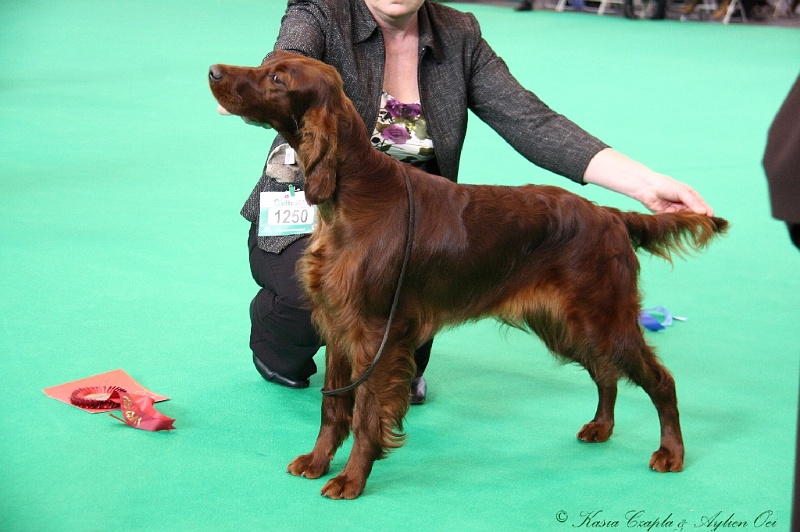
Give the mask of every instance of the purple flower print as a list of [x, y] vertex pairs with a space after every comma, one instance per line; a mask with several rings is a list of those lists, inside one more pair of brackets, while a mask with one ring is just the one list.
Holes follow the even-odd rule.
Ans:
[[396, 118], [402, 115], [402, 104], [396, 100], [392, 99], [388, 99], [386, 105], [386, 110], [392, 118]]
[[408, 132], [406, 128], [400, 125], [395, 124], [387, 127], [382, 130], [381, 134], [383, 138], [396, 144], [405, 144], [411, 137], [410, 133]]
[[411, 104], [404, 104], [404, 116], [410, 119], [414, 119], [418, 118], [421, 114], [421, 104], [417, 103]]
[[418, 118], [421, 114], [421, 106], [419, 103], [409, 104], [405, 104], [393, 99], [389, 99], [386, 104], [386, 110], [392, 118], [403, 117], [411, 120]]

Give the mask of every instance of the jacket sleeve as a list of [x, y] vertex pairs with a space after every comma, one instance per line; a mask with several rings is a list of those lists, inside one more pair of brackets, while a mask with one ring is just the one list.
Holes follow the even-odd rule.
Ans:
[[[279, 49], [317, 58], [321, 56], [324, 46], [324, 34], [317, 22], [322, 19], [322, 12], [314, 1], [300, 0], [290, 0], [285, 14], [282, 20], [274, 50]], [[260, 192], [270, 189], [271, 180], [268, 171], [269, 159], [264, 165], [260, 179], [246, 201], [241, 210], [241, 214], [244, 218], [253, 223], [258, 223], [259, 216]], [[258, 236], [258, 246], [263, 250], [278, 253], [292, 240], [285, 237], [264, 237]], [[277, 134], [270, 147], [270, 154], [279, 146], [287, 141]], [[262, 64], [271, 56], [273, 52], [269, 52], [263, 60]]]
[[[312, 0], [289, 0], [287, 9], [282, 19], [278, 36], [273, 50], [281, 50], [296, 53], [317, 59], [321, 59], [325, 51], [325, 36], [324, 21], [330, 17], [323, 10], [323, 4]], [[271, 51], [265, 58], [270, 57]]]
[[538, 166], [581, 183], [587, 166], [594, 155], [608, 146], [562, 115], [552, 110], [533, 93], [522, 86], [510, 72], [505, 62], [496, 54], [482, 37], [478, 23], [474, 16], [468, 15], [473, 27], [465, 51], [468, 68], [468, 89], [469, 107], [477, 116], [491, 127], [524, 157]]
[[[321, 7], [321, 4], [314, 0], [289, 0], [286, 12], [282, 18], [278, 36], [273, 50], [266, 55], [262, 61], [262, 64], [273, 55], [274, 50], [281, 50], [298, 54], [317, 59], [322, 59], [325, 48], [325, 30], [322, 24], [328, 17]], [[278, 134], [273, 141], [270, 152], [287, 141]]]

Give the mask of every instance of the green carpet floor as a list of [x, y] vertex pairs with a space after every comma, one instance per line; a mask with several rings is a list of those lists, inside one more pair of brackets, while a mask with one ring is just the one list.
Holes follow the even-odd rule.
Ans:
[[[605, 445], [580, 444], [574, 434], [594, 414], [595, 388], [584, 371], [555, 363], [537, 340], [485, 321], [439, 335], [429, 370], [430, 402], [409, 412], [407, 445], [376, 465], [363, 497], [353, 502], [329, 501], [318, 494], [325, 480], [297, 479], [284, 472], [289, 460], [312, 446], [318, 428], [321, 376], [315, 375], [308, 390], [292, 391], [263, 382], [250, 364], [247, 306], [255, 291], [246, 260], [246, 223], [237, 212], [259, 175], [272, 134], [217, 115], [206, 81], [207, 66], [217, 62], [257, 64], [274, 43], [284, 3], [278, 0], [96, 2], [27, 0], [0, 3], [0, 531], [187, 530], [491, 530], [568, 531], [600, 524], [621, 529], [659, 519], [663, 530], [712, 530], [726, 522], [789, 531], [800, 347], [800, 257], [781, 224], [771, 219], [760, 161], [768, 125], [798, 72], [799, 30], [736, 24], [631, 21], [612, 16], [541, 11], [523, 15], [502, 7], [452, 4], [475, 12], [488, 39], [518, 77], [554, 107], [621, 151], [695, 186], [732, 225], [731, 233], [701, 256], [669, 266], [655, 259], [642, 259], [642, 282], [647, 306], [663, 305], [689, 320], [649, 336], [677, 380], [687, 451], [686, 470], [679, 474], [657, 475], [646, 466], [659, 441], [654, 408], [639, 388], [621, 388], [615, 436]], [[155, 433], [134, 430], [104, 414], [91, 415], [44, 396], [42, 388], [119, 368], [170, 400], [157, 406], [176, 421], [176, 431]], [[473, 119], [462, 165], [464, 182], [514, 184], [536, 182], [560, 184], [601, 203], [639, 210], [633, 201], [590, 187], [578, 187], [528, 164], [478, 121]], [[339, 471], [347, 456], [348, 443], [332, 464]]]

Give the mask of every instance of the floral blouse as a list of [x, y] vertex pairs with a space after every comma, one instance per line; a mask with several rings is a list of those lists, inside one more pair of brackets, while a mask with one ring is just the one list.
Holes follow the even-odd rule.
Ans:
[[371, 140], [374, 146], [379, 150], [401, 161], [413, 164], [431, 160], [434, 156], [433, 141], [427, 136], [427, 123], [421, 112], [421, 103], [402, 103], [383, 91], [378, 119]]

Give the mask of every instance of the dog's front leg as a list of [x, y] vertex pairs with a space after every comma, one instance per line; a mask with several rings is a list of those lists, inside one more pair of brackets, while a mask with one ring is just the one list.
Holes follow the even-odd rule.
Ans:
[[[314, 448], [310, 453], [298, 456], [288, 466], [288, 472], [294, 475], [313, 479], [318, 478], [327, 473], [336, 451], [342, 444], [349, 434], [353, 410], [354, 396], [352, 391], [339, 394], [323, 396], [321, 414], [321, 426]], [[337, 389], [349, 384], [349, 376], [351, 372], [351, 366], [345, 352], [330, 345], [326, 349], [326, 367], [325, 388], [329, 390]]]
[[402, 429], [403, 419], [409, 408], [409, 394], [410, 384], [415, 369], [411, 348], [395, 345], [392, 349], [387, 347], [384, 357], [367, 380], [356, 389], [352, 426], [354, 442], [349, 459], [342, 473], [330, 480], [322, 489], [322, 494], [333, 499], [354, 499], [362, 493], [372, 469], [374, 461], [384, 457], [389, 449], [397, 448], [404, 442], [404, 435]]
[[339, 475], [328, 481], [321, 491], [322, 495], [334, 499], [355, 499], [363, 492], [368, 477], [371, 472], [374, 461], [382, 456], [383, 450], [379, 442], [379, 436], [382, 429], [378, 400], [366, 384], [357, 389], [353, 419], [353, 435], [354, 441], [350, 456], [344, 469]]

